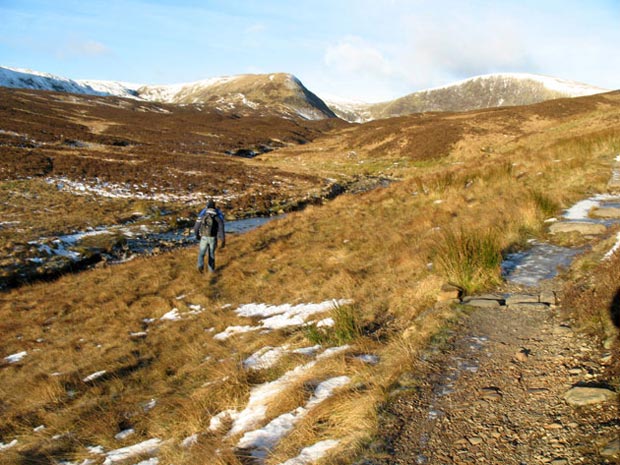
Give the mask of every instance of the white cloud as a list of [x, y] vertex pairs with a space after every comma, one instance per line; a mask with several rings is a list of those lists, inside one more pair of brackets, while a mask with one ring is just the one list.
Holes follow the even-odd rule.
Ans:
[[104, 44], [100, 42], [92, 40], [82, 40], [72, 39], [64, 45], [61, 49], [57, 50], [57, 54], [60, 58], [75, 57], [96, 57], [110, 53], [110, 49]]
[[255, 23], [246, 28], [244, 32], [247, 34], [259, 34], [264, 32], [268, 29], [267, 28], [264, 23]]
[[410, 83], [422, 87], [456, 79], [460, 79], [482, 74], [500, 71], [515, 71], [527, 69], [535, 72], [536, 66], [524, 40], [524, 31], [505, 17], [499, 17], [489, 13], [477, 16], [454, 13], [443, 18], [431, 17], [408, 18], [410, 25], [405, 48], [400, 50], [403, 54], [401, 63]]
[[377, 48], [366, 42], [361, 38], [356, 36], [347, 36], [339, 41], [337, 44], [328, 46], [325, 52], [324, 61], [327, 66], [343, 73], [353, 73], [376, 77], [390, 77], [393, 73], [393, 68], [383, 54]]

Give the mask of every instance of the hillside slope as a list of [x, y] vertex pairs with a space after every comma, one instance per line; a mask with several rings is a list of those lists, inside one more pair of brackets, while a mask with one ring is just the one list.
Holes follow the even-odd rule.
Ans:
[[[347, 195], [291, 214], [243, 236], [229, 236], [225, 250], [217, 251], [217, 274], [207, 275], [196, 272], [196, 246], [141, 258], [7, 291], [0, 301], [0, 381], [1, 391], [0, 464], [73, 462], [133, 464], [150, 458], [149, 463], [236, 465], [251, 464], [278, 465], [320, 448], [332, 465], [359, 463], [361, 453], [386, 457], [394, 452], [380, 440], [387, 404], [420, 391], [426, 378], [413, 370], [430, 340], [446, 340], [446, 321], [469, 314], [452, 305], [436, 304], [444, 283], [476, 279], [474, 292], [485, 290], [501, 280], [500, 254], [524, 249], [533, 238], [546, 239], [547, 220], [584, 197], [605, 191], [614, 158], [620, 150], [620, 93], [551, 101], [529, 106], [456, 113], [419, 114], [346, 127], [318, 135], [309, 142], [266, 153], [257, 160], [236, 160], [249, 169], [240, 190], [253, 185], [256, 167], [319, 177], [328, 174], [390, 175], [401, 180], [363, 194]], [[0, 204], [4, 228], [27, 228], [26, 213], [36, 197], [37, 211], [63, 222], [67, 214], [66, 196], [50, 205], [31, 185], [9, 180], [0, 184], [11, 201]], [[169, 106], [147, 104], [154, 117], [146, 121], [138, 117], [111, 131], [145, 134], [154, 120], [165, 130]], [[579, 272], [587, 274], [616, 241], [613, 228], [591, 240], [591, 254]], [[135, 144], [107, 153], [98, 162], [124, 157], [129, 167], [140, 152]], [[97, 156], [70, 146], [49, 156], [60, 158]], [[159, 175], [171, 170], [177, 159], [158, 158]], [[526, 435], [510, 439], [509, 447], [529, 442]], [[32, 111], [19, 111], [21, 123], [34, 117]], [[17, 200], [23, 203], [10, 216], [5, 213]], [[468, 456], [457, 456], [453, 463], [471, 463]], [[449, 268], [453, 257], [468, 266]], [[89, 158], [76, 165], [78, 173], [88, 165]], [[51, 94], [61, 101], [75, 96]], [[47, 147], [32, 147], [33, 156]], [[594, 409], [593, 419], [606, 419]], [[518, 372], [508, 381], [519, 383]], [[263, 184], [254, 197], [260, 200]], [[91, 207], [102, 199], [93, 196]]]
[[464, 111], [477, 109], [524, 105], [560, 98], [582, 96], [605, 92], [606, 90], [577, 82], [542, 76], [527, 74], [492, 74], [473, 78], [442, 87], [416, 92], [394, 100], [375, 104], [360, 104], [344, 105], [337, 102], [327, 102], [339, 117], [352, 122], [360, 122], [406, 115], [415, 113], [439, 111]]
[[242, 115], [251, 115], [293, 117], [314, 120], [336, 117], [322, 100], [309, 90], [293, 75], [281, 73], [266, 75], [244, 75], [216, 78], [183, 84], [165, 85], [147, 85], [110, 81], [88, 80], [75, 80], [36, 71], [0, 67], [0, 86], [5, 87], [52, 91], [101, 96], [112, 96], [157, 102], [188, 105], [193, 104], [227, 112], [236, 112]]

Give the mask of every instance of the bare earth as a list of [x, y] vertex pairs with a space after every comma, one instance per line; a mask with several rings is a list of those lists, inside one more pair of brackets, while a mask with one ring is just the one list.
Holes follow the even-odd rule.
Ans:
[[383, 417], [384, 438], [372, 444], [373, 451], [360, 464], [368, 465], [389, 464], [589, 464], [620, 463], [618, 452], [620, 433], [619, 406], [617, 400], [584, 407], [571, 407], [562, 397], [574, 385], [605, 386], [605, 350], [601, 344], [573, 331], [570, 322], [561, 317], [561, 307], [545, 310], [518, 310], [479, 309], [461, 321], [450, 336], [421, 357], [417, 366], [412, 367], [409, 379], [401, 379], [401, 392], [396, 391], [394, 401], [387, 404]]

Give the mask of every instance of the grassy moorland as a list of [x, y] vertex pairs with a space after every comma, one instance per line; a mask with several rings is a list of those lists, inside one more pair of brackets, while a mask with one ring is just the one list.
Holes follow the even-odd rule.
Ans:
[[[195, 270], [195, 250], [185, 249], [62, 277], [54, 281], [26, 286], [0, 294], [1, 357], [27, 352], [18, 360], [0, 365], [0, 443], [13, 445], [0, 452], [0, 462], [15, 464], [52, 464], [64, 459], [76, 463], [117, 463], [107, 452], [148, 440], [157, 440], [159, 463], [190, 464], [244, 464], [257, 448], [245, 447], [244, 435], [287, 413], [297, 420], [275, 443], [262, 443], [265, 464], [278, 464], [298, 455], [301, 449], [329, 438], [340, 441], [323, 464], [348, 463], [376, 434], [378, 409], [412, 359], [460, 309], [435, 304], [441, 285], [449, 281], [473, 293], [500, 283], [498, 259], [504, 252], [524, 247], [530, 238], [545, 236], [544, 221], [583, 197], [605, 190], [614, 156], [620, 151], [620, 93], [599, 96], [550, 102], [527, 107], [453, 114], [430, 114], [374, 122], [328, 132], [307, 144], [261, 155], [262, 166], [306, 177], [387, 176], [401, 180], [367, 193], [343, 195], [322, 206], [311, 206], [243, 236], [230, 237], [226, 249], [219, 251], [216, 275], [199, 275]], [[333, 318], [334, 326], [294, 325], [268, 331], [241, 332], [226, 338], [217, 336], [230, 327], [255, 325], [259, 320], [241, 316], [233, 310], [251, 302], [274, 305], [324, 302], [343, 298], [335, 308], [318, 315]], [[277, 362], [262, 369], [250, 369], [244, 361], [267, 348], [288, 348]], [[346, 382], [319, 403], [318, 385], [345, 376]], [[288, 350], [317, 345], [340, 350], [314, 357]], [[251, 413], [262, 412], [259, 421], [245, 427], [234, 412]], [[271, 387], [274, 395], [257, 401], [259, 386]], [[595, 266], [583, 266], [573, 280], [585, 279]], [[134, 463], [154, 454], [153, 450], [119, 463]], [[605, 265], [599, 273], [614, 275]], [[603, 238], [605, 246], [615, 239]]]

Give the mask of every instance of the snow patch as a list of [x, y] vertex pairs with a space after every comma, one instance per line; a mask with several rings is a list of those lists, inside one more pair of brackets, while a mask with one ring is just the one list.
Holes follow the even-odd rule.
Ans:
[[130, 429], [126, 429], [118, 433], [114, 436], [116, 440], [123, 440], [134, 434], [135, 434], [135, 430], [132, 428], [128, 428]]
[[618, 232], [616, 238], [616, 242], [612, 248], [605, 254], [602, 260], [608, 260], [613, 256], [616, 251], [620, 249], [620, 232]]
[[13, 447], [18, 444], [18, 443], [17, 439], [15, 439], [10, 442], [6, 444], [1, 442], [0, 443], [0, 451], [3, 451]]
[[339, 444], [339, 440], [326, 440], [315, 443], [314, 445], [302, 449], [299, 455], [280, 464], [281, 465], [307, 465], [317, 461], [324, 457], [328, 452]]
[[106, 370], [102, 370], [93, 373], [84, 378], [82, 381], [85, 383], [96, 380], [106, 374], [107, 372]]
[[564, 212], [564, 218], [570, 220], [581, 220], [588, 219], [588, 215], [591, 210], [596, 207], [599, 207], [601, 202], [616, 198], [609, 194], [599, 194], [587, 199], [578, 202]]
[[472, 82], [480, 80], [498, 80], [502, 79], [505, 81], [515, 80], [520, 81], [533, 81], [542, 84], [545, 88], [565, 94], [572, 97], [591, 95], [608, 91], [609, 90], [597, 87], [574, 81], [540, 75], [524, 73], [497, 73], [477, 76], [460, 81], [441, 86], [425, 89], [419, 92], [427, 92], [457, 87]]
[[129, 459], [142, 454], [153, 455], [158, 451], [162, 441], [157, 438], [153, 438], [134, 445], [110, 451], [106, 454], [106, 458], [102, 465], [109, 465]]
[[198, 433], [193, 434], [187, 437], [182, 441], [181, 446], [185, 448], [189, 448], [193, 446], [198, 443], [198, 439], [199, 437]]
[[23, 358], [27, 356], [27, 352], [26, 351], [22, 351], [8, 356], [4, 358], [5, 361], [11, 364], [17, 363], [21, 361]]
[[246, 325], [244, 326], [234, 326], [228, 327], [222, 332], [216, 334], [212, 337], [216, 340], [221, 340], [219, 341], [225, 340], [234, 335], [259, 330], [262, 328], [258, 326], [252, 326]]
[[260, 349], [242, 362], [245, 369], [258, 370], [269, 368], [275, 366], [282, 356], [288, 353], [292, 353], [310, 356], [314, 354], [321, 346], [317, 345], [311, 347], [307, 347], [296, 349], [289, 349], [288, 345], [280, 347], [267, 346]]
[[314, 393], [304, 407], [299, 407], [291, 412], [286, 413], [279, 416], [260, 429], [246, 433], [240, 440], [237, 445], [238, 448], [247, 449], [252, 449], [251, 454], [252, 456], [262, 462], [268, 454], [279, 442], [282, 438], [292, 431], [296, 423], [304, 417], [315, 407], [333, 395], [336, 389], [343, 387], [350, 382], [350, 378], [346, 376], [341, 376], [326, 380], [318, 385]]
[[103, 447], [101, 446], [87, 446], [87, 451], [88, 449], [89, 453], [96, 455], [103, 455], [105, 452]]
[[161, 317], [160, 316], [160, 320], [177, 321], [182, 320], [182, 318], [177, 308], [174, 308], [168, 312]]
[[287, 372], [278, 379], [253, 387], [250, 393], [250, 397], [246, 408], [240, 412], [229, 410], [215, 416], [211, 421], [210, 427], [219, 428], [223, 419], [228, 417], [233, 421], [233, 425], [228, 435], [231, 436], [248, 431], [256, 427], [265, 417], [267, 410], [267, 406], [271, 400], [282, 392], [292, 383], [303, 376], [306, 372], [316, 365], [318, 361], [348, 350], [350, 346], [346, 345], [327, 349], [315, 358], [316, 359], [303, 365], [298, 366]]
[[363, 354], [359, 355], [356, 355], [354, 358], [363, 362], [371, 365], [375, 365], [379, 363], [380, 359], [377, 355], [369, 354]]
[[279, 360], [287, 351], [288, 347], [287, 346], [277, 347], [266, 346], [253, 354], [244, 360], [243, 365], [245, 369], [259, 370], [269, 368], [275, 365]]
[[223, 340], [239, 332], [245, 332], [255, 330], [274, 330], [294, 326], [301, 326], [313, 315], [335, 309], [339, 306], [352, 303], [354, 301], [347, 299], [340, 299], [316, 303], [292, 305], [290, 304], [276, 305], [258, 304], [255, 303], [243, 305], [234, 311], [240, 316], [249, 318], [262, 317], [260, 326], [244, 326], [230, 327], [213, 337], [219, 340]]

